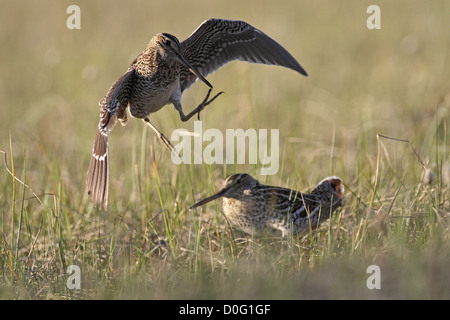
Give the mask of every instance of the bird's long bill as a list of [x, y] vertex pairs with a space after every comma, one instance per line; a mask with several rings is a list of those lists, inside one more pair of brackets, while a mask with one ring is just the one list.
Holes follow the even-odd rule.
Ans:
[[205, 204], [219, 198], [223, 196], [227, 190], [228, 189], [223, 189], [221, 190], [215, 194], [212, 195], [202, 200], [201, 200], [192, 206], [190, 209], [193, 209], [197, 207]]
[[178, 54], [177, 55], [181, 61], [189, 70], [190, 71], [202, 81], [211, 88], [213, 88], [213, 87], [198, 71], [186, 61], [182, 55]]

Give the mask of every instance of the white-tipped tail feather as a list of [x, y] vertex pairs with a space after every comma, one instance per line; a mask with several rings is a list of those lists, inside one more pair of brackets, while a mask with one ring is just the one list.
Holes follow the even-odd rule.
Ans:
[[90, 162], [87, 179], [87, 191], [96, 206], [100, 208], [103, 205], [104, 210], [107, 210], [108, 201], [109, 179], [109, 170], [108, 147], [108, 136], [106, 132], [98, 130], [95, 139]]

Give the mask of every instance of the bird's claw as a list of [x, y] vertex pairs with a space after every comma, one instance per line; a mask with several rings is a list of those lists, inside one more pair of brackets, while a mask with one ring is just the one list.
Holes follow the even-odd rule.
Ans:
[[222, 91], [218, 93], [212, 98], [209, 101], [208, 99], [210, 95], [212, 89], [209, 89], [207, 94], [205, 98], [199, 106], [198, 109], [199, 109], [197, 114], [198, 118], [199, 121], [200, 119], [200, 113], [205, 107], [211, 103], [220, 95], [224, 93], [224, 91]]

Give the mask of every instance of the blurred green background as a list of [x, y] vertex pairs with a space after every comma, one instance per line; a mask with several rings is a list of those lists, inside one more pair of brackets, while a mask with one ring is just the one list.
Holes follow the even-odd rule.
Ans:
[[[174, 234], [168, 236], [171, 249], [178, 253], [191, 241], [186, 228], [200, 219], [199, 214], [188, 213], [187, 208], [202, 196], [215, 191], [227, 173], [246, 171], [264, 182], [305, 191], [327, 175], [334, 174], [344, 178], [349, 205], [343, 211], [357, 231], [346, 235], [352, 253], [337, 251], [325, 256], [323, 264], [301, 253], [296, 267], [286, 263], [277, 275], [280, 279], [309, 263], [319, 263], [328, 277], [350, 276], [361, 266], [363, 279], [367, 252], [385, 253], [393, 250], [397, 234], [379, 246], [377, 232], [351, 264], [346, 263], [359, 248], [357, 242], [364, 211], [358, 207], [360, 200], [367, 205], [374, 191], [378, 151], [384, 155], [384, 164], [374, 210], [410, 216], [418, 210], [436, 212], [448, 221], [448, 184], [445, 165], [449, 163], [450, 55], [450, 1], [244, 1], [40, 1], [1, 1], [0, 20], [0, 150], [6, 151], [9, 168], [11, 164], [11, 145], [16, 174], [40, 196], [46, 193], [57, 195], [56, 206], [51, 199], [43, 200], [54, 212], [64, 214], [67, 220], [59, 240], [68, 251], [63, 253], [68, 260], [80, 242], [90, 241], [86, 231], [107, 230], [115, 232], [116, 214], [125, 217], [142, 232], [160, 209], [168, 208]], [[202, 113], [203, 128], [280, 129], [280, 172], [274, 176], [258, 176], [258, 166], [242, 165], [222, 166], [172, 165], [168, 151], [140, 121], [131, 118], [126, 127], [116, 127], [110, 137], [111, 177], [109, 214], [93, 208], [85, 192], [86, 173], [99, 116], [98, 102], [155, 33], [168, 32], [183, 40], [203, 21], [212, 17], [244, 20], [271, 36], [293, 54], [310, 75], [307, 79], [288, 69], [237, 62], [230, 63], [208, 77], [215, 90], [226, 92]], [[223, 262], [221, 279], [229, 294], [216, 292], [213, 286], [202, 292], [203, 278], [193, 285], [193, 297], [253, 297], [286, 298], [309, 297], [306, 292], [274, 290], [278, 280], [261, 286], [259, 293], [238, 290], [225, 280], [245, 271]], [[426, 252], [411, 261], [426, 262], [431, 254], [445, 280], [433, 291], [434, 280], [415, 291], [403, 281], [394, 291], [384, 291], [379, 295], [388, 297], [449, 297], [448, 271], [441, 268], [450, 261], [447, 244], [444, 257]], [[2, 160], [0, 175], [0, 204], [2, 216], [2, 237], [10, 240], [12, 207], [12, 180]], [[193, 120], [183, 123], [171, 104], [151, 117], [153, 123], [168, 137], [177, 128], [193, 129]], [[294, 276], [294, 283], [304, 283], [314, 297], [362, 297], [351, 292], [316, 284], [324, 275], [315, 271], [310, 278]], [[29, 243], [50, 235], [38, 232], [40, 217], [46, 210], [35, 200], [26, 200], [24, 210], [30, 217], [27, 235]], [[188, 112], [202, 100], [207, 90], [204, 84], [197, 83], [183, 95], [183, 109]], [[376, 3], [381, 9], [381, 30], [368, 30], [366, 7]], [[73, 3], [81, 8], [81, 30], [68, 30], [66, 8]], [[420, 188], [424, 171], [420, 160], [432, 169], [437, 185], [438, 195]], [[406, 143], [386, 139], [378, 149], [376, 134], [408, 140], [421, 160]], [[186, 297], [188, 292], [171, 288], [157, 297]], [[336, 256], [342, 257], [342, 273], [332, 268], [328, 260]], [[448, 228], [445, 222], [437, 238], [448, 240]], [[385, 263], [394, 266], [403, 264], [401, 255]], [[428, 198], [439, 200], [416, 207], [410, 205]], [[404, 274], [427, 278], [427, 273], [415, 273], [415, 267]], [[124, 242], [135, 237], [126, 232], [116, 238]], [[246, 280], [260, 282], [267, 270]], [[129, 295], [111, 297], [150, 297], [137, 294], [132, 288]], [[420, 250], [434, 235], [413, 248]], [[207, 240], [201, 256], [207, 260]], [[191, 277], [195, 262], [185, 271]], [[29, 190], [24, 190], [24, 198], [33, 196]], [[5, 293], [3, 297], [14, 297], [17, 293]], [[86, 226], [89, 220], [94, 224], [92, 230]], [[1, 287], [13, 288], [13, 281]], [[4, 263], [4, 276], [10, 272]], [[224, 225], [219, 215], [217, 225]], [[214, 275], [217, 264], [211, 263]], [[401, 187], [398, 200], [394, 197]]]
[[[44, 157], [54, 154], [61, 163], [72, 162], [62, 176], [79, 189], [85, 177], [79, 173], [85, 171], [98, 119], [98, 101], [156, 32], [169, 32], [184, 40], [205, 18], [216, 17], [245, 20], [267, 33], [288, 49], [311, 75], [306, 79], [286, 69], [235, 62], [225, 66], [208, 78], [215, 88], [227, 92], [202, 117], [205, 128], [279, 128], [282, 142], [292, 142], [285, 150], [291, 156], [303, 160], [299, 164], [306, 173], [322, 166], [311, 153], [329, 153], [330, 141], [335, 141], [338, 154], [344, 158], [343, 176], [352, 176], [358, 139], [362, 132], [372, 135], [378, 133], [409, 140], [427, 155], [430, 151], [436, 109], [444, 103], [437, 114], [438, 120], [447, 115], [448, 109], [449, 39], [448, 2], [378, 2], [381, 9], [381, 30], [369, 30], [366, 26], [368, 1], [356, 1], [349, 3], [294, 1], [273, 2], [250, 1], [243, 5], [239, 2], [197, 1], [168, 3], [163, 1], [142, 2], [82, 1], [75, 3], [81, 7], [81, 30], [66, 29], [67, 7], [73, 2], [29, 1], [3, 2], [1, 14], [1, 55], [0, 102], [3, 114], [0, 120], [0, 148], [8, 150], [10, 133], [16, 151]], [[180, 126], [193, 130], [193, 121], [182, 123], [170, 104], [152, 117], [157, 127], [169, 136], [172, 130]], [[126, 128], [117, 129], [111, 139], [113, 157], [121, 157], [118, 146], [128, 147], [142, 128], [141, 122], [130, 121]], [[206, 89], [203, 84], [197, 84], [182, 97], [185, 110], [190, 110], [202, 100]]]

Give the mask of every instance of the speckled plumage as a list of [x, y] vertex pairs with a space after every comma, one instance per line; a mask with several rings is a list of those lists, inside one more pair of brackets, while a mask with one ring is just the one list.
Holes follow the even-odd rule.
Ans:
[[308, 194], [285, 188], [263, 185], [248, 174], [242, 173], [232, 175], [226, 178], [219, 192], [196, 203], [192, 208], [200, 206], [215, 199], [222, 197], [222, 206], [224, 214], [235, 227], [249, 234], [258, 235], [271, 234], [275, 235], [281, 231], [281, 235], [284, 237], [290, 234], [298, 234], [317, 227], [325, 220], [329, 218], [330, 214], [343, 204], [344, 187], [340, 178], [334, 176], [325, 178]]
[[[277, 65], [286, 67], [296, 71], [306, 76], [306, 72], [295, 59], [279, 44], [259, 30], [242, 21], [238, 21], [218, 19], [211, 19], [202, 23], [187, 39], [180, 43], [177, 38], [172, 35], [165, 33], [156, 34], [151, 40], [144, 51], [131, 63], [125, 74], [115, 81], [105, 96], [100, 101], [100, 118], [97, 134], [94, 142], [87, 180], [87, 189], [96, 206], [102, 206], [106, 211], [108, 202], [109, 168], [108, 135], [119, 119], [123, 126], [127, 121], [127, 108], [133, 117], [143, 119], [158, 135], [161, 140], [173, 151], [173, 147], [168, 139], [150, 123], [149, 115], [159, 110], [167, 104], [172, 103], [180, 115], [181, 121], [186, 121], [201, 111], [215, 99], [222, 91], [208, 101], [212, 86], [204, 77], [231, 61], [238, 60], [256, 63]], [[203, 102], [188, 114], [184, 114], [181, 103], [181, 98], [183, 91], [189, 88], [198, 78], [210, 87], [207, 95]]]

